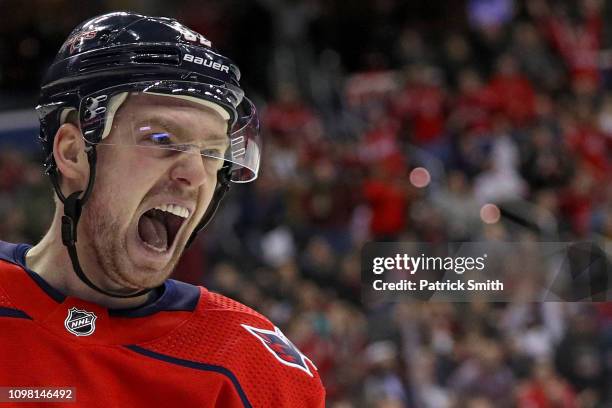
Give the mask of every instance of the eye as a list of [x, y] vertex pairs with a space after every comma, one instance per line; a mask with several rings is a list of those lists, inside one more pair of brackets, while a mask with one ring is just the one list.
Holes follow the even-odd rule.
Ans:
[[173, 144], [173, 138], [171, 134], [163, 132], [159, 133], [154, 133], [147, 135], [147, 139], [155, 145], [160, 146], [170, 145]]

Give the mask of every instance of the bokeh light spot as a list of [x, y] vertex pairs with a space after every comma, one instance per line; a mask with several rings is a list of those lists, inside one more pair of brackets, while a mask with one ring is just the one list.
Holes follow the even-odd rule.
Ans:
[[480, 216], [483, 222], [489, 224], [493, 224], [497, 223], [500, 219], [501, 214], [498, 206], [494, 204], [489, 204], [482, 205], [480, 212]]
[[427, 186], [431, 182], [431, 177], [427, 169], [421, 167], [417, 167], [412, 170], [409, 177], [411, 184], [418, 188], [423, 188]]

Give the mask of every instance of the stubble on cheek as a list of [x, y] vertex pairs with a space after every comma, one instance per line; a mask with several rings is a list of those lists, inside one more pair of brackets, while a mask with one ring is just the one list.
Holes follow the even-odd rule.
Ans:
[[[91, 198], [83, 209], [83, 232], [88, 243], [90, 258], [96, 268], [96, 272], [99, 276], [96, 282], [102, 281], [102, 287], [108, 286], [110, 290], [126, 289], [130, 291], [159, 286], [168, 276], [177, 264], [181, 254], [178, 249], [167, 265], [161, 270], [135, 265], [129, 256], [128, 247], [128, 239], [129, 227], [124, 225], [129, 223], [124, 219], [125, 215], [114, 211], [104, 200], [98, 200], [99, 195], [93, 194]], [[105, 197], [118, 197], [109, 192], [100, 195]]]
[[93, 194], [90, 200], [83, 209], [82, 221], [85, 238], [89, 244], [89, 256], [98, 275], [96, 281], [101, 282], [102, 286], [129, 288], [139, 288], [138, 284], [129, 279], [131, 267], [127, 260], [127, 254], [126, 237], [122, 230], [120, 220], [110, 212], [110, 208], [99, 201]]

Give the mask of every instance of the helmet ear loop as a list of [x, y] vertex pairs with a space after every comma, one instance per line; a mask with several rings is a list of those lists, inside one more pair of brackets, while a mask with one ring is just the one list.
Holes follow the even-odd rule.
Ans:
[[214, 193], [208, 208], [201, 220], [191, 235], [186, 245], [188, 249], [197, 237], [197, 234], [207, 226], [212, 219], [220, 205], [222, 199], [231, 186], [229, 178], [231, 164], [226, 160], [222, 168], [217, 171], [217, 182]]
[[58, 194], [64, 205], [64, 214], [62, 217], [62, 241], [65, 246], [74, 246], [77, 240], [77, 226], [81, 215], [82, 207], [89, 198], [92, 190], [96, 175], [96, 163], [97, 159], [96, 150], [94, 145], [86, 141], [86, 150], [90, 171], [89, 179], [85, 191], [77, 191], [71, 194], [66, 198], [59, 187], [59, 182], [56, 168], [54, 172], [55, 181], [58, 185], [57, 188]]
[[88, 199], [91, 193], [95, 179], [96, 165], [97, 158], [95, 146], [87, 141], [85, 151], [87, 155], [90, 171], [90, 175], [84, 194], [82, 190], [74, 192], [67, 197], [62, 192], [59, 179], [59, 173], [52, 152], [45, 161], [45, 172], [50, 178], [54, 189], [58, 197], [64, 206], [64, 214], [62, 217], [62, 241], [65, 246], [72, 245], [77, 241], [77, 226], [81, 213], [82, 207]]

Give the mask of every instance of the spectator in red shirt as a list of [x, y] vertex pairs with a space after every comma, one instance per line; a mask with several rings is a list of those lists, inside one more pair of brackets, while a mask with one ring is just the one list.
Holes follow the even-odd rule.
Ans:
[[590, 172], [593, 177], [600, 181], [604, 181], [609, 180], [610, 168], [610, 145], [606, 139], [606, 136], [598, 129], [596, 119], [589, 101], [579, 99], [574, 109], [574, 117], [566, 123], [565, 130], [565, 141], [570, 151], [575, 152], [578, 157]]
[[499, 101], [495, 94], [487, 87], [483, 83], [481, 76], [475, 69], [463, 69], [459, 75], [458, 94], [454, 101], [453, 108], [449, 117], [448, 122], [452, 129], [459, 131], [466, 131], [480, 134], [490, 132], [492, 125], [491, 114], [498, 109]]
[[572, 15], [566, 5], [555, 3], [553, 8], [545, 1], [526, 2], [530, 14], [536, 19], [550, 43], [563, 59], [569, 71], [574, 86], [594, 90], [599, 83], [600, 79], [598, 64], [598, 59], [601, 42], [603, 24], [600, 14], [601, 1], [580, 1], [578, 15]]
[[370, 231], [374, 239], [386, 239], [393, 240], [404, 230], [408, 211], [408, 189], [405, 164], [401, 156], [395, 156], [380, 164], [374, 170], [374, 175], [363, 182], [362, 192], [363, 196], [371, 212]]
[[263, 118], [262, 122], [270, 133], [282, 142], [290, 144], [298, 142], [302, 139], [314, 143], [319, 137], [321, 133], [321, 124], [319, 119], [313, 110], [308, 106], [302, 100], [296, 87], [289, 83], [283, 83], [278, 85], [277, 98], [263, 112]]
[[428, 144], [439, 140], [445, 129], [445, 113], [446, 95], [440, 83], [440, 73], [432, 66], [415, 65], [409, 69], [405, 86], [393, 100], [393, 113], [411, 129], [413, 143], [419, 145]]
[[579, 406], [575, 394], [570, 385], [556, 374], [548, 362], [539, 362], [533, 369], [532, 375], [528, 382], [520, 388], [517, 398], [517, 408], [576, 408]]
[[497, 61], [496, 73], [491, 80], [489, 84], [490, 90], [498, 99], [498, 104], [500, 109], [515, 127], [523, 127], [531, 122], [535, 115], [535, 94], [532, 86], [530, 82], [520, 71], [516, 60], [511, 54], [503, 54]]

